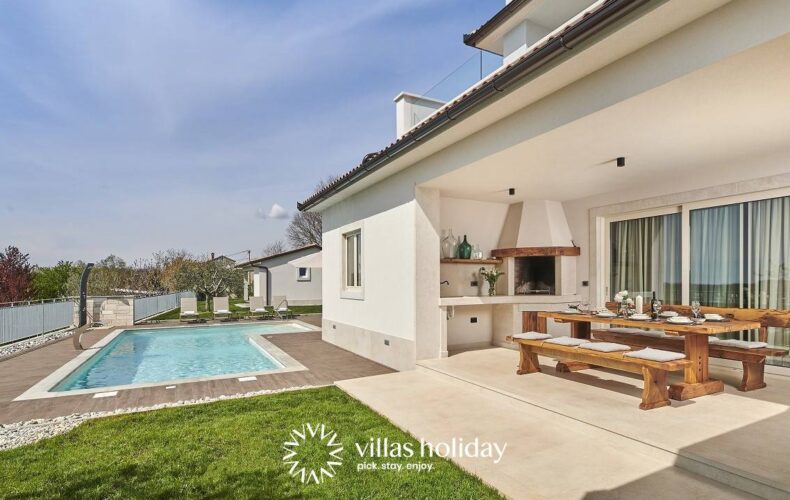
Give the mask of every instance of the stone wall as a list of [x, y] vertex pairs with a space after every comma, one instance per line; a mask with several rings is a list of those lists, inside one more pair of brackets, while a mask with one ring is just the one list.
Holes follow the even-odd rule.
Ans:
[[[129, 296], [97, 297], [88, 297], [87, 302], [87, 310], [89, 314], [88, 321], [101, 322], [107, 326], [126, 326], [133, 325], [134, 321], [133, 306], [133, 297]], [[77, 306], [74, 313], [74, 324], [78, 324], [78, 317], [79, 311]]]

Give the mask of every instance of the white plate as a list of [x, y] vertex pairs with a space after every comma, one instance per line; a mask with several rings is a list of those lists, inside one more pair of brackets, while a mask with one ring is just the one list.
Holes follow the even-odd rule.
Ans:
[[660, 317], [668, 318], [675, 317], [679, 316], [678, 315], [678, 313], [673, 311], [664, 311], [659, 314]]
[[727, 319], [717, 314], [705, 314], [704, 317], [706, 320], [713, 321], [724, 321]]
[[566, 314], [579, 314], [579, 311], [574, 309], [569, 309], [561, 311], [561, 313]]
[[669, 318], [667, 322], [669, 323], [676, 324], [693, 324], [693, 322], [689, 318], [680, 316], [682, 317], [675, 317]]
[[650, 319], [650, 316], [644, 315], [634, 315], [629, 318], [636, 321], [645, 321]]
[[597, 316], [603, 318], [612, 318], [616, 317], [616, 314], [610, 312], [608, 313], [597, 313]]

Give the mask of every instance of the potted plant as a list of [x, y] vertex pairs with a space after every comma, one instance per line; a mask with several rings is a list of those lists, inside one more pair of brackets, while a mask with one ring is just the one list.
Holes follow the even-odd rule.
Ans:
[[485, 269], [484, 267], [481, 267], [479, 272], [481, 276], [485, 279], [489, 286], [488, 296], [496, 296], [496, 284], [500, 276], [502, 276], [505, 272], [500, 271], [496, 268], [492, 268], [490, 271]]

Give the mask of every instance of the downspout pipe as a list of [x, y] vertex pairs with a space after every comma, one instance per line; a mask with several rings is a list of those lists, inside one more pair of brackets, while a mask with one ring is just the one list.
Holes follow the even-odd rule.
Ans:
[[661, 3], [654, 0], [610, 0], [599, 9], [588, 15], [540, 48], [511, 67], [500, 75], [474, 91], [455, 105], [451, 106], [415, 132], [406, 135], [386, 149], [367, 165], [363, 165], [358, 170], [338, 184], [319, 196], [302, 203], [297, 203], [297, 208], [301, 211], [307, 210], [377, 170], [397, 157], [431, 136], [443, 130], [445, 126], [494, 96], [505, 92], [514, 84], [532, 74], [596, 34], [602, 31], [615, 22], [648, 3]]

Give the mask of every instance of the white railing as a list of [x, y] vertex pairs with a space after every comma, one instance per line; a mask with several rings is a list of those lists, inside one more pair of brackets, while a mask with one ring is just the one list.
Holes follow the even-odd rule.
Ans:
[[57, 301], [43, 302], [33, 302], [13, 303], [6, 306], [0, 306], [0, 345], [44, 334], [53, 331], [65, 328], [73, 325], [75, 304], [74, 299], [62, 299]]
[[194, 292], [186, 291], [146, 297], [135, 298], [133, 304], [133, 314], [134, 324], [144, 320], [179, 307], [181, 298], [190, 298], [195, 297]]

